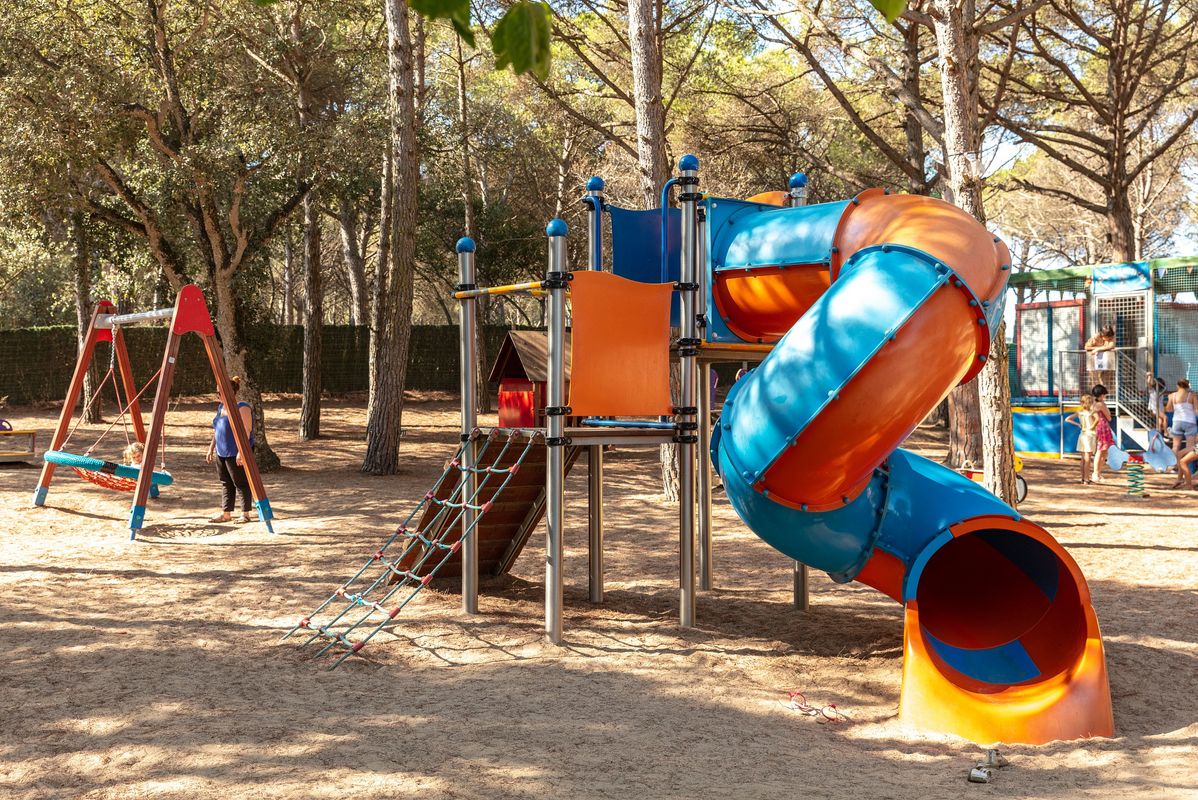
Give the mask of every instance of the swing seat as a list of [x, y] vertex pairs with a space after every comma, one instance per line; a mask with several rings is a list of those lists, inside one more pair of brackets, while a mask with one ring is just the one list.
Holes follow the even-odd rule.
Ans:
[[[43, 460], [71, 468], [79, 477], [101, 487], [118, 491], [133, 492], [141, 469], [137, 466], [120, 464], [92, 457], [65, 452], [52, 450], [45, 452]], [[166, 486], [173, 483], [173, 477], [168, 471], [152, 471], [151, 483], [155, 486]]]

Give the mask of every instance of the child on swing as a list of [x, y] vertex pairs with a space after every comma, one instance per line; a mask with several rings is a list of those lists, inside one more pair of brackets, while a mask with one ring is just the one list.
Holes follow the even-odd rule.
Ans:
[[123, 450], [123, 462], [127, 465], [140, 467], [143, 463], [145, 447], [141, 442], [132, 442]]
[[1094, 397], [1090, 394], [1085, 394], [1080, 397], [1081, 408], [1066, 418], [1065, 422], [1077, 426], [1082, 430], [1079, 434], [1076, 450], [1081, 454], [1081, 484], [1090, 484], [1093, 468], [1094, 456], [1097, 449], [1097, 432], [1098, 414], [1094, 409]]

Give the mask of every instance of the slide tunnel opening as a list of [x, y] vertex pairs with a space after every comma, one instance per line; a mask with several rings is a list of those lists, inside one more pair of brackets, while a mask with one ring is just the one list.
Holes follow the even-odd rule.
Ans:
[[998, 690], [1011, 685], [1033, 682], [1061, 673], [1075, 663], [1086, 643], [1086, 619], [1076, 578], [1057, 552], [1034, 537], [1013, 530], [985, 529], [956, 536], [932, 555], [919, 577], [916, 595], [922, 631], [932, 654], [946, 667], [945, 674], [958, 685], [975, 690]]

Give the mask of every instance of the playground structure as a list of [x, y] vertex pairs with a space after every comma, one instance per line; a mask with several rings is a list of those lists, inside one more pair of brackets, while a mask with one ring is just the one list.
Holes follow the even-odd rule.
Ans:
[[[143, 526], [148, 497], [157, 496], [158, 487], [170, 485], [174, 478], [165, 470], [164, 456], [160, 456], [160, 470], [150, 468], [150, 459], [164, 450], [164, 427], [181, 339], [187, 332], [195, 332], [203, 342], [221, 403], [227, 408], [237, 408], [237, 397], [224, 365], [223, 353], [200, 287], [188, 284], [179, 291], [174, 307], [127, 314], [115, 314], [116, 307], [108, 300], [97, 302], [84, 339], [33, 497], [34, 506], [44, 506], [57, 465], [69, 466], [82, 479], [107, 489], [132, 492], [133, 497], [128, 526], [132, 540]], [[84, 381], [100, 342], [110, 343], [109, 366], [104, 378], [93, 392], [93, 403], [108, 382], [112, 382], [119, 416], [82, 455], [63, 450], [80, 424], [70, 424], [82, 392]], [[160, 369], [139, 389], [136, 385], [122, 326], [169, 321], [170, 329]], [[228, 414], [259, 516], [268, 531], [272, 531], [272, 512], [240, 414]], [[121, 464], [91, 456], [92, 452], [118, 423], [125, 423], [126, 440], [143, 444], [143, 465]], [[141, 412], [140, 399], [156, 381], [150, 425], [147, 429]]]
[[[688, 155], [662, 193], [679, 186], [679, 210], [612, 213], [597, 177], [588, 182], [588, 271], [569, 272], [566, 260], [566, 224], [556, 219], [547, 226], [549, 257], [545, 280], [503, 287], [475, 286], [475, 243], [459, 240], [462, 410], [461, 446], [434, 487], [359, 571], [291, 630], [344, 661], [392, 623], [414, 596], [451, 562], [460, 570], [464, 613], [476, 614], [480, 562], [511, 566], [487, 548], [511, 550], [532, 527], [516, 523], [506, 543], [481, 536], [486, 520], [510, 503], [528, 519], [546, 516], [545, 632], [549, 642], [562, 642], [564, 485], [567, 466], [585, 450], [588, 467], [590, 601], [603, 601], [603, 446], [675, 445], [679, 464], [679, 621], [683, 628], [695, 625], [695, 591], [712, 587], [711, 489], [713, 464], [739, 517], [764, 540], [795, 561], [795, 605], [806, 608], [806, 567], [824, 570], [837, 582], [862, 581], [905, 605], [901, 718], [915, 727], [978, 741], [1039, 742], [1114, 734], [1103, 645], [1086, 583], [1075, 562], [1051, 536], [967, 477], [897, 447], [953, 387], [976, 376], [986, 360], [1010, 270], [1007, 248], [964, 212], [935, 199], [869, 190], [848, 201], [805, 205], [805, 178], [793, 177], [789, 190], [738, 200], [698, 194], [698, 160]], [[545, 293], [548, 326], [543, 406], [532, 411], [541, 425], [479, 429], [475, 407], [475, 303], [478, 297], [512, 292]], [[728, 361], [759, 364], [733, 386], [713, 427], [710, 367]], [[544, 450], [543, 484], [516, 483], [534, 452]], [[603, 271], [603, 213], [613, 222], [611, 272]], [[570, 382], [566, 387], [567, 294], [572, 305]], [[677, 403], [670, 396], [671, 361], [680, 368]], [[629, 253], [637, 254], [641, 278], [629, 278]], [[519, 484], [528, 494], [510, 501], [507, 492]], [[681, 330], [671, 348], [671, 317]]]
[[[1017, 295], [1011, 373], [1013, 420], [1016, 450], [1031, 455], [1062, 457], [1075, 451], [1077, 430], [1062, 421], [1076, 409], [1080, 396], [1100, 382], [1108, 388], [1116, 442], [1125, 450], [1143, 452], [1151, 449], [1150, 435], [1156, 428], [1155, 412], [1150, 408], [1146, 377], [1150, 373], [1164, 382], [1167, 391], [1172, 391], [1178, 378], [1198, 379], [1198, 256], [1022, 272], [1011, 276], [1010, 285]], [[1106, 325], [1114, 328], [1116, 349], [1112, 363], [1102, 370], [1085, 352], [1084, 343]]]

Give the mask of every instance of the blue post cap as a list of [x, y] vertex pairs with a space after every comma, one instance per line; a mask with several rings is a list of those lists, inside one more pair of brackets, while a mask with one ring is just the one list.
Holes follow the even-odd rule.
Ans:
[[456, 252], [461, 253], [472, 253], [476, 251], [476, 243], [471, 237], [461, 237], [456, 244]]
[[586, 182], [586, 191], [602, 191], [605, 187], [605, 182], [600, 176], [593, 176]]
[[697, 171], [700, 166], [699, 158], [691, 154], [686, 154], [679, 159], [678, 166], [679, 170], [684, 171]]
[[808, 183], [808, 178], [805, 173], [797, 172], [790, 176], [788, 184], [789, 188], [794, 189], [806, 187]]
[[553, 237], [566, 236], [568, 232], [568, 227], [566, 222], [560, 218], [555, 218], [548, 223], [545, 230], [548, 237]]

